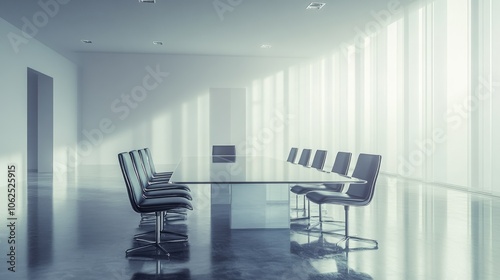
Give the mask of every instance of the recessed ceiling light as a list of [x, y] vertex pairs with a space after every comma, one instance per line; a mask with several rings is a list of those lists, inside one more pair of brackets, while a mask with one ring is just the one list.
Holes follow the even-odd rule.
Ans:
[[161, 41], [153, 41], [153, 44], [161, 46], [162, 44], [163, 46], [163, 42]]
[[140, 3], [150, 3], [151, 4], [156, 3], [156, 0], [139, 0]]
[[305, 8], [308, 9], [314, 9], [318, 10], [322, 8], [326, 5], [326, 3], [318, 2], [312, 2]]
[[272, 46], [268, 44], [262, 44], [260, 47], [260, 48], [264, 49], [268, 49], [273, 47]]
[[82, 43], [88, 44], [92, 44], [93, 42], [90, 40], [81, 40]]

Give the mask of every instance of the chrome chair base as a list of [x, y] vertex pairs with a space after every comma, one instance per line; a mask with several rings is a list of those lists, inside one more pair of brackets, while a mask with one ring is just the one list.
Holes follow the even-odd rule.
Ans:
[[313, 224], [309, 223], [308, 224], [306, 228], [306, 230], [308, 230], [310, 231], [314, 229], [319, 227], [319, 231], [324, 232], [332, 232], [330, 231], [324, 231], [322, 226], [324, 223], [333, 224], [343, 227], [332, 231], [343, 230], [344, 223], [343, 221], [329, 220], [322, 220], [324, 221], [319, 221]]
[[[159, 226], [159, 231], [160, 237], [161, 239], [161, 235], [165, 234], [173, 235], [181, 237], [182, 238], [165, 240], [164, 242], [168, 243], [179, 242], [187, 242], [188, 240], [188, 235], [183, 234], [175, 232], [169, 231], [164, 230], [164, 226], [165, 218], [169, 212], [160, 212], [160, 213], [156, 215], [157, 218], [156, 222], [158, 222], [158, 215], [160, 223]], [[133, 236], [135, 240], [143, 242], [150, 243], [154, 242], [154, 241], [147, 239], [141, 238], [143, 237], [157, 232], [156, 226], [155, 225], [155, 230], [137, 234]]]
[[[188, 237], [187, 235], [169, 231], [162, 231], [159, 233], [163, 236], [164, 235], [174, 235], [179, 237], [181, 238], [173, 239], [169, 239], [161, 238], [162, 242], [169, 243], [183, 242], [187, 242], [188, 241]], [[151, 232], [140, 233], [142, 234], [137, 234], [134, 236], [134, 240], [142, 242], [151, 243], [156, 241], [144, 238], [143, 238], [154, 233], [154, 231], [149, 231]]]
[[332, 218], [328, 220], [324, 220], [323, 217], [323, 211], [320, 203], [319, 206], [319, 211], [318, 216], [310, 216], [310, 218], [314, 217], [318, 217], [318, 222], [317, 222], [314, 224], [309, 223], [307, 227], [307, 230], [311, 230], [319, 226], [320, 231], [324, 232], [323, 231], [323, 223], [336, 224], [344, 225], [344, 221], [337, 221]]
[[131, 248], [127, 250], [126, 251], [126, 255], [127, 257], [132, 253], [139, 251], [142, 251], [149, 248], [156, 248], [158, 252], [158, 250], [159, 250], [165, 254], [168, 258], [170, 255], [170, 253], [161, 245], [162, 241], [161, 243], [157, 243], [149, 244], [137, 247]]
[[[310, 231], [314, 228], [319, 226], [319, 232], [322, 234], [326, 233], [338, 236], [342, 238], [334, 244], [340, 248], [340, 244], [345, 243], [345, 250], [349, 250], [353, 251], [358, 250], [374, 250], [378, 249], [378, 243], [376, 240], [370, 239], [354, 236], [349, 235], [349, 206], [344, 206], [344, 212], [345, 218], [344, 216], [345, 221], [323, 220], [322, 215], [321, 205], [320, 203], [319, 214], [319, 221], [312, 225], [308, 224], [307, 230]], [[341, 229], [330, 231], [323, 231], [323, 223], [338, 224], [344, 225], [343, 230], [344, 231], [343, 233], [337, 233], [333, 231], [338, 231], [343, 229]], [[366, 243], [371, 243], [375, 245], [369, 248], [363, 247], [359, 247], [353, 248], [348, 245], [350, 240], [363, 242]]]
[[[147, 244], [126, 250], [126, 254], [127, 258], [132, 252], [141, 251], [150, 248], [154, 248], [156, 253], [161, 252], [167, 255], [165, 256], [170, 256], [169, 252], [161, 245], [163, 244], [177, 242], [187, 242], [187, 235], [182, 234], [168, 231], [164, 231], [164, 219], [165, 213], [163, 211], [154, 213], [156, 217], [155, 229], [154, 231], [138, 234], [134, 236], [134, 240]], [[170, 234], [179, 236], [182, 238], [174, 239], [162, 240], [162, 234]], [[155, 237], [154, 240], [151, 240], [143, 238], [142, 237], [152, 233], [154, 233]]]
[[[340, 247], [340, 244], [345, 243], [345, 250], [353, 251], [360, 250], [377, 250], [378, 248], [378, 243], [376, 240], [358, 237], [356, 236], [346, 236], [342, 234], [336, 233], [330, 233], [330, 234], [342, 236], [342, 238], [337, 242], [335, 244]], [[348, 242], [352, 240], [353, 241], [357, 241], [365, 243], [370, 243], [374, 245], [373, 247], [368, 247], [370, 248], [364, 247], [354, 247], [354, 248], [350, 246], [350, 242]]]

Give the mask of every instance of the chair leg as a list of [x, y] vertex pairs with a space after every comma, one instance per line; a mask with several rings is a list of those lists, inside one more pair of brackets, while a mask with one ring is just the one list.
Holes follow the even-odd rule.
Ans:
[[[296, 194], [296, 208], [291, 209], [293, 210], [302, 210], [303, 212], [303, 216], [301, 217], [293, 218], [289, 219], [292, 221], [307, 220], [311, 219], [310, 218], [310, 206], [308, 203], [308, 207], [307, 216], [306, 213], [306, 198], [304, 194], [303, 198], [304, 196], [304, 201], [302, 209], [299, 208], [298, 205], [298, 194]], [[308, 202], [309, 204], [309, 201]]]
[[359, 242], [373, 243], [375, 247], [371, 248], [352, 248], [352, 250], [361, 249], [378, 249], [378, 243], [376, 240], [358, 237], [352, 236], [349, 235], [349, 208], [351, 208], [347, 205], [344, 206], [345, 218], [345, 230], [344, 237], [336, 243], [338, 245], [343, 242], [345, 242], [346, 246], [345, 245], [346, 251], [350, 249], [349, 245], [349, 241], [352, 240], [361, 241]]
[[[344, 222], [342, 221], [333, 220], [333, 218], [328, 216], [326, 220], [324, 216], [323, 218], [322, 204], [318, 204], [319, 213], [318, 216], [313, 216], [310, 213], [309, 216], [310, 218], [314, 217], [315, 218], [317, 217], [319, 221], [314, 224], [309, 224], [307, 228], [307, 230], [312, 230], [312, 229], [317, 227], [320, 226], [320, 231], [323, 231], [322, 224], [323, 226], [323, 223], [335, 224], [336, 225], [342, 226]], [[340, 229], [342, 228], [333, 230], [334, 231], [342, 230]], [[328, 231], [331, 233], [336, 234], [336, 233]]]
[[323, 224], [322, 217], [322, 211], [321, 204], [319, 204], [319, 221], [320, 231], [322, 232], [323, 229], [322, 224]]
[[[167, 213], [163, 211], [162, 210], [159, 214], [160, 218], [160, 222], [158, 222], [158, 212], [157, 215], [157, 219], [155, 227], [159, 224], [160, 229], [159, 232], [160, 236], [159, 240], [161, 240], [161, 234], [168, 234], [175, 235], [180, 237], [182, 238], [174, 239], [170, 239], [163, 241], [163, 243], [167, 243], [184, 242], [188, 241], [188, 237], [187, 235], [175, 232], [169, 231], [164, 230], [164, 225], [165, 217]], [[144, 232], [146, 233], [135, 234], [134, 239], [138, 241], [149, 243], [153, 241], [146, 239], [140, 237], [142, 237], [150, 234], [153, 232]], [[155, 235], [159, 234], [158, 233], [155, 229]]]
[[293, 210], [302, 210], [299, 208], [298, 201], [298, 196], [300, 195], [296, 194], [295, 199], [295, 208], [290, 209]]

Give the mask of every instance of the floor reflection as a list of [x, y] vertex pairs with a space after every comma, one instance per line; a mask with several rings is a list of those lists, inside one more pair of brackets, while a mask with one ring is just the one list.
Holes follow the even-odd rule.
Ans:
[[165, 271], [161, 266], [166, 266], [168, 270], [168, 263], [164, 264], [161, 259], [157, 259], [153, 261], [156, 265], [154, 273], [152, 272], [144, 271], [134, 273], [131, 280], [185, 280], [191, 280], [191, 274], [189, 269], [185, 268], [174, 271], [169, 271]]
[[[372, 204], [366, 207], [350, 209], [350, 234], [376, 239], [380, 243], [377, 250], [346, 251], [336, 245], [339, 236], [304, 230], [306, 222], [296, 224], [289, 230], [230, 230], [228, 224], [228, 207], [223, 204], [211, 208], [209, 186], [191, 186], [195, 210], [188, 212], [186, 220], [171, 220], [167, 222], [167, 230], [186, 232], [189, 236], [188, 246], [171, 245], [167, 248], [171, 254], [169, 258], [159, 258], [153, 255], [125, 258], [125, 250], [135, 245], [133, 235], [150, 230], [152, 226], [140, 225], [140, 216], [131, 209], [118, 167], [115, 176], [98, 177], [93, 174], [80, 174], [78, 178], [68, 179], [64, 182], [54, 181], [47, 174], [30, 174], [24, 202], [20, 203], [17, 237], [19, 241], [17, 271], [13, 278], [4, 265], [0, 267], [0, 279], [58, 279], [204, 279], [265, 279], [280, 280], [325, 279], [423, 279], [467, 279], [496, 280], [500, 274], [500, 206], [500, 199], [435, 186], [403, 181], [381, 176]], [[341, 221], [344, 215], [342, 207], [325, 207], [326, 215]], [[329, 225], [324, 225], [324, 230], [340, 229]], [[0, 249], [5, 253], [5, 243], [0, 243]], [[6, 235], [4, 226], [0, 233], [2, 238]]]
[[302, 231], [302, 237], [300, 232], [296, 232], [295, 239], [290, 244], [290, 251], [304, 259], [308, 260], [311, 266], [315, 271], [310, 274], [308, 279], [374, 279], [369, 274], [357, 271], [349, 266], [349, 255], [358, 253], [362, 251], [377, 250], [372, 247], [365, 248], [361, 247], [351, 250], [348, 248], [337, 245], [338, 238], [334, 237], [330, 238], [326, 236], [329, 234], [317, 233], [313, 233], [306, 231]]
[[45, 174], [31, 173], [27, 184], [28, 202], [27, 208], [28, 212], [27, 216], [28, 246], [27, 263], [28, 267], [33, 267], [46, 265], [52, 263], [53, 259], [53, 202], [52, 198], [53, 194], [53, 183], [52, 176]]

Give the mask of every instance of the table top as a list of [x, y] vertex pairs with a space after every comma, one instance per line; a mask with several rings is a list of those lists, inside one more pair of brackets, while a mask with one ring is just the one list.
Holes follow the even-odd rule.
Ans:
[[267, 157], [251, 156], [238, 156], [234, 157], [228, 156], [214, 157], [216, 156], [207, 156], [203, 157], [183, 157], [177, 165], [170, 180], [172, 183], [183, 184], [261, 184], [328, 183], [356, 184], [365, 183], [366, 181], [332, 172], [323, 171]]

